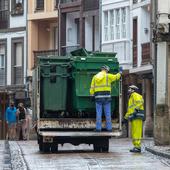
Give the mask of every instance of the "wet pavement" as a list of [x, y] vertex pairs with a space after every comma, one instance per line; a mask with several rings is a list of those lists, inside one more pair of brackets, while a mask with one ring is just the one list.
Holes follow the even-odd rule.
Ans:
[[130, 139], [125, 138], [123, 139], [110, 139], [110, 146], [109, 153], [94, 153], [92, 144], [91, 146], [83, 144], [78, 146], [74, 146], [70, 144], [64, 144], [64, 146], [59, 145], [59, 151], [57, 154], [47, 153], [46, 154], [39, 152], [37, 141], [20, 141], [16, 142], [12, 141], [9, 142], [10, 146], [11, 154], [12, 169], [46, 170], [120, 170], [118, 169], [125, 170], [151, 170], [149, 169], [158, 170], [170, 170], [170, 160], [154, 155], [150, 153], [145, 150], [145, 146], [151, 145], [153, 140], [147, 140], [143, 141], [142, 153], [130, 153], [129, 150], [132, 147]]

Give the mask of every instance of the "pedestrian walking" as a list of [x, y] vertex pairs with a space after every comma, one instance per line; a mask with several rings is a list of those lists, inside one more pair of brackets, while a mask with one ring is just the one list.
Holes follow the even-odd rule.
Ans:
[[21, 139], [20, 137], [20, 133], [22, 134], [22, 138], [24, 140], [26, 140], [26, 109], [24, 107], [23, 103], [19, 103], [18, 105], [17, 114], [17, 136], [19, 141]]
[[131, 128], [132, 142], [134, 146], [134, 148], [129, 150], [131, 151], [129, 152], [141, 152], [141, 146], [142, 130], [144, 118], [144, 101], [142, 95], [139, 94], [138, 91], [139, 90], [137, 86], [133, 85], [131, 85], [130, 87], [129, 85], [128, 92], [129, 98], [128, 102], [128, 106], [127, 113], [125, 115], [122, 123], [126, 123], [129, 120], [131, 124]]
[[25, 109], [26, 109], [26, 125], [25, 130], [26, 128], [26, 133], [25, 136], [26, 134], [26, 139], [29, 140], [30, 132], [31, 127], [32, 129], [32, 109], [27, 106]]
[[104, 111], [106, 120], [106, 130], [111, 132], [112, 130], [111, 111], [111, 83], [120, 79], [121, 75], [120, 73], [114, 74], [112, 74], [108, 73], [110, 69], [107, 65], [103, 65], [100, 72], [93, 76], [91, 84], [90, 93], [92, 100], [94, 99], [95, 100], [96, 110], [96, 127], [95, 131], [100, 132], [102, 129], [102, 111], [104, 107]]
[[7, 107], [6, 112], [6, 121], [8, 129], [7, 132], [7, 136], [6, 138], [10, 140], [15, 140], [16, 136], [16, 114], [17, 110], [15, 106], [13, 101], [11, 101], [9, 107]]

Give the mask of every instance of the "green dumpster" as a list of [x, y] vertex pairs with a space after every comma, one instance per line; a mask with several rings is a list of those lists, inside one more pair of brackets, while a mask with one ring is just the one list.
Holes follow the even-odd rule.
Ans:
[[42, 57], [40, 58], [39, 59], [40, 81], [40, 101], [41, 105], [40, 107], [42, 111], [47, 113], [49, 112], [66, 110], [67, 98], [67, 86], [68, 78], [70, 75], [68, 71], [68, 69], [70, 65], [70, 59], [67, 57]]
[[[72, 70], [73, 84], [73, 106], [74, 110], [81, 111], [91, 111], [95, 109], [95, 103], [90, 101], [90, 95], [89, 91], [91, 83], [92, 78], [95, 74], [99, 72], [102, 65], [106, 64], [107, 65], [111, 68], [111, 73], [117, 73], [119, 68], [119, 64], [113, 53], [110, 57], [105, 57], [105, 55], [101, 53], [100, 56], [95, 55], [81, 56], [75, 56], [71, 58], [72, 62], [73, 72]], [[112, 102], [112, 108], [114, 111], [115, 106], [115, 102], [114, 97], [118, 97], [119, 95], [119, 82], [116, 82], [112, 84], [112, 92], [111, 94], [113, 99]]]

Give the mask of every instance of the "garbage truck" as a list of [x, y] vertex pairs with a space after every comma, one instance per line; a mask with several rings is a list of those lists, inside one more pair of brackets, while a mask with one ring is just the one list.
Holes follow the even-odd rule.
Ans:
[[85, 144], [93, 145], [94, 152], [109, 152], [109, 139], [112, 137], [116, 137], [120, 136], [122, 131], [121, 122], [121, 84], [120, 80], [112, 84], [112, 90], [111, 94], [112, 98], [111, 108], [112, 112], [112, 120], [113, 132], [108, 132], [104, 129], [105, 125], [105, 118], [103, 115], [102, 125], [103, 129], [102, 132], [94, 132], [95, 127], [96, 117], [95, 102], [90, 100], [90, 95], [89, 91], [92, 78], [96, 73], [100, 71], [101, 66], [105, 64], [111, 68], [110, 73], [117, 73], [119, 70], [119, 64], [115, 53], [93, 52], [89, 52], [84, 49], [80, 49], [73, 51], [67, 56], [37, 56], [36, 65], [33, 72], [33, 109], [34, 117], [36, 117], [37, 123], [37, 139], [40, 151], [45, 152], [50, 152], [54, 153], [58, 152], [58, 145], [61, 144], [70, 143], [74, 145]]

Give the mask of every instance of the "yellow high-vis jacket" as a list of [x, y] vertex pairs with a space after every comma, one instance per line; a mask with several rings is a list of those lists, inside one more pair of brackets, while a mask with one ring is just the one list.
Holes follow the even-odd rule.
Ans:
[[122, 74], [118, 73], [114, 75], [114, 74], [107, 73], [104, 71], [102, 71], [93, 76], [92, 83], [91, 81], [90, 95], [92, 96], [97, 92], [101, 92], [106, 91], [111, 92], [111, 84], [112, 82], [120, 79], [121, 75]]
[[139, 94], [135, 92], [133, 92], [130, 96], [128, 103], [128, 107], [127, 112], [125, 115], [125, 119], [128, 119], [130, 115], [131, 116], [135, 111], [135, 109], [140, 110], [144, 110], [144, 101], [142, 95]]

